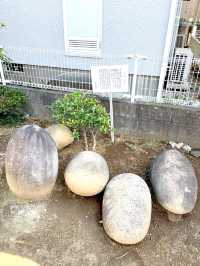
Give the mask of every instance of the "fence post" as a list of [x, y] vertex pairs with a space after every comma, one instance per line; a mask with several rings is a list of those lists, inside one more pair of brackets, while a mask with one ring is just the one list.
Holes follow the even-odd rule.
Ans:
[[6, 85], [6, 82], [3, 69], [2, 61], [0, 59], [0, 72], [1, 80], [3, 85]]
[[138, 64], [139, 58], [137, 57], [135, 57], [134, 65], [134, 69], [133, 74], [134, 74], [132, 83], [131, 92], [131, 102], [132, 104], [135, 100], [136, 87], [137, 83], [138, 66]]

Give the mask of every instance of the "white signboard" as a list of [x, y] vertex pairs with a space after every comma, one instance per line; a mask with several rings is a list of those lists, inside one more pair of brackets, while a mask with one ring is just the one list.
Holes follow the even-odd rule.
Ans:
[[114, 92], [112, 93], [128, 92], [128, 65], [112, 65], [110, 66], [97, 66], [91, 67], [92, 80], [93, 92], [96, 93], [106, 93]]
[[114, 144], [114, 126], [113, 105], [113, 100], [112, 93], [128, 92], [128, 65], [112, 65], [110, 66], [97, 66], [91, 67], [92, 82], [93, 90], [94, 93], [108, 93], [109, 95], [110, 108], [111, 128], [111, 139]]

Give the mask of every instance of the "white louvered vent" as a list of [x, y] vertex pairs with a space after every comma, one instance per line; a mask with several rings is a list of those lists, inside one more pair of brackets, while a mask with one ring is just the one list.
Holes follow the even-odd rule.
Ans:
[[192, 62], [193, 54], [190, 48], [177, 48], [175, 54], [175, 59], [174, 59], [170, 68], [170, 76], [169, 80], [171, 81], [178, 82], [187, 81], [189, 77]]
[[196, 39], [198, 39], [200, 42], [200, 25], [198, 24], [197, 26], [195, 35]]
[[69, 51], [74, 52], [84, 52], [84, 51], [89, 53], [93, 53], [97, 52], [98, 48], [98, 44], [97, 40], [87, 39], [69, 38], [71, 39], [68, 40], [68, 45]]

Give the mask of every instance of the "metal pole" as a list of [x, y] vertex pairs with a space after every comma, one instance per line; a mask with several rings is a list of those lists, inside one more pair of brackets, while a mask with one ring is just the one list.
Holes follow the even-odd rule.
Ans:
[[110, 112], [111, 126], [111, 140], [113, 144], [115, 140], [114, 131], [114, 121], [113, 106], [113, 101], [112, 90], [110, 90], [109, 100], [110, 106]]
[[139, 60], [147, 60], [147, 57], [142, 55], [137, 54], [133, 55], [135, 54], [129, 54], [127, 57], [127, 59], [131, 60], [133, 59], [135, 60], [134, 63], [133, 77], [131, 87], [131, 102], [133, 103], [135, 100], [136, 89], [137, 81], [138, 70]]
[[0, 72], [1, 80], [3, 85], [6, 85], [6, 82], [3, 69], [2, 61], [0, 59]]

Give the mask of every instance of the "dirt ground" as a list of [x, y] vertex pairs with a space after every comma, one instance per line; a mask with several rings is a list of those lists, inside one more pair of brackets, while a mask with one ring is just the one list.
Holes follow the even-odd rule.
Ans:
[[[169, 265], [180, 266], [200, 265], [200, 194], [196, 207], [192, 213], [183, 217], [181, 221], [177, 222], [172, 222], [168, 220], [166, 212], [158, 205], [152, 193], [153, 204], [152, 219], [150, 229], [144, 241], [136, 245], [128, 246], [124, 246], [116, 243], [107, 237], [103, 229], [101, 218], [101, 210], [102, 194], [91, 198], [85, 198], [77, 196], [70, 192], [65, 185], [63, 175], [64, 169], [73, 155], [83, 149], [83, 142], [77, 142], [59, 152], [60, 164], [59, 176], [54, 191], [49, 199], [38, 203], [22, 201], [16, 198], [9, 190], [5, 178], [5, 173], [3, 173], [0, 182], [0, 251], [3, 251], [24, 256], [29, 257], [43, 266], [101, 266], [167, 266]], [[105, 157], [109, 165], [111, 177], [124, 172], [130, 172], [135, 173], [145, 178], [150, 187], [148, 176], [148, 168], [151, 161], [158, 152], [167, 148], [167, 144], [163, 142], [149, 141], [145, 141], [141, 139], [127, 139], [118, 137], [117, 141], [113, 146], [110, 142], [109, 138], [100, 138], [98, 142], [97, 151]], [[10, 128], [0, 127], [0, 164], [4, 162], [6, 146], [11, 134], [15, 130]], [[196, 170], [198, 180], [200, 177], [200, 159], [188, 156]]]

